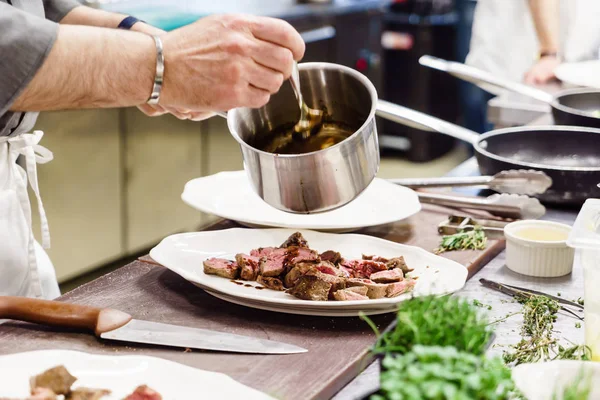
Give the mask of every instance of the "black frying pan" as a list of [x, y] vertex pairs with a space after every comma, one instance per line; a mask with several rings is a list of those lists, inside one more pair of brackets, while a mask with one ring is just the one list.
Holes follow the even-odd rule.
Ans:
[[477, 133], [426, 114], [384, 101], [380, 99], [376, 115], [383, 118], [419, 129], [439, 132], [473, 144], [481, 174], [492, 175], [505, 170], [516, 169], [532, 169], [545, 172], [553, 181], [552, 187], [539, 197], [542, 202], [556, 204], [580, 205], [588, 198], [593, 197], [600, 198], [600, 189], [597, 185], [600, 180], [600, 129], [568, 126], [545, 126], [510, 128], [491, 131], [481, 135]]
[[425, 55], [419, 59], [420, 64], [435, 69], [446, 72], [461, 79], [480, 85], [484, 88], [491, 86], [515, 92], [541, 101], [550, 104], [555, 124], [600, 128], [600, 90], [586, 88], [565, 90], [553, 95], [526, 85], [495, 76], [492, 74], [464, 64], [448, 61]]

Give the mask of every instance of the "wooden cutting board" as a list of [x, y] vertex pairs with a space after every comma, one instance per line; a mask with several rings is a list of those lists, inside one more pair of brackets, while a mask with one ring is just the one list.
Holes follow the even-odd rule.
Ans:
[[[308, 353], [292, 355], [246, 355], [120, 344], [115, 342], [99, 341], [91, 335], [75, 332], [67, 332], [35, 325], [10, 321], [0, 325], [0, 354], [5, 354], [44, 349], [68, 349], [93, 353], [117, 355], [131, 354], [157, 356], [202, 369], [225, 373], [240, 382], [280, 399], [328, 399], [360, 373], [372, 360], [368, 350], [375, 341], [375, 336], [365, 322], [358, 318], [338, 318], [289, 315], [252, 309], [228, 303], [213, 297], [166, 269], [151, 262], [139, 260], [78, 288], [61, 297], [61, 301], [116, 308], [132, 314], [135, 318], [241, 334], [294, 344], [308, 349]], [[451, 211], [426, 205], [423, 211], [403, 223], [366, 229], [363, 233], [432, 250], [439, 244], [437, 226]], [[503, 241], [491, 241], [486, 250], [449, 253], [442, 255], [468, 266], [471, 276], [504, 248]], [[393, 319], [393, 314], [373, 317], [374, 322], [383, 330]], [[222, 221], [207, 229], [212, 230], [238, 226], [231, 221]], [[190, 398], [203, 399], [200, 387]]]

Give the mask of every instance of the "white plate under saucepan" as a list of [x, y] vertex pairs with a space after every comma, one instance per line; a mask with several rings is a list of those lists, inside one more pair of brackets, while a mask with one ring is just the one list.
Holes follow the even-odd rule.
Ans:
[[106, 400], [121, 400], [134, 391], [137, 386], [145, 384], [160, 393], [165, 400], [190, 400], [191, 398], [273, 400], [270, 396], [241, 384], [224, 374], [201, 370], [159, 358], [144, 356], [128, 356], [98, 355], [66, 350], [44, 350], [0, 356], [0, 398], [26, 398], [29, 394], [29, 378], [55, 366], [62, 365], [74, 376], [78, 378], [73, 387], [101, 388], [111, 390], [111, 395], [106, 397]]
[[[513, 369], [512, 376], [516, 386], [528, 400], [552, 400], [556, 398], [553, 396], [555, 392], [559, 393], [563, 392], [566, 387], [574, 383], [581, 377], [591, 380], [591, 392], [588, 400], [600, 399], [600, 363], [587, 361], [561, 360], [542, 363], [521, 364]], [[562, 399], [562, 396], [558, 396], [557, 399]]]
[[452, 293], [461, 289], [466, 282], [467, 270], [463, 265], [436, 255], [417, 247], [400, 244], [370, 236], [354, 234], [336, 234], [301, 230], [310, 247], [318, 251], [337, 250], [347, 259], [361, 258], [362, 254], [376, 255], [388, 258], [402, 256], [410, 268], [415, 268], [411, 276], [418, 276], [418, 280], [413, 292], [395, 297], [370, 300], [346, 301], [308, 301], [299, 299], [283, 292], [266, 289], [257, 291], [258, 282], [248, 282], [249, 286], [239, 285], [225, 278], [205, 274], [203, 270], [203, 260], [213, 257], [233, 259], [236, 253], [248, 253], [253, 249], [261, 247], [278, 246], [296, 230], [284, 229], [256, 229], [234, 228], [225, 230], [177, 234], [163, 239], [160, 244], [151, 250], [150, 255], [154, 260], [212, 294], [226, 300], [252, 307], [297, 314], [335, 316], [345, 316], [356, 315], [361, 311], [367, 313], [380, 313], [394, 310], [397, 304], [413, 296], [432, 294], [439, 295]]
[[273, 227], [297, 229], [308, 229], [332, 232], [348, 232], [367, 227], [391, 223], [405, 219], [419, 212], [421, 207], [417, 194], [413, 190], [376, 178], [368, 188], [357, 198], [346, 206], [328, 212], [308, 215], [287, 213], [272, 207], [266, 203], [252, 190], [245, 171], [236, 171], [232, 172], [223, 172], [189, 181], [185, 186], [182, 199], [185, 203], [198, 210], [224, 218], [236, 221], [246, 226], [257, 227]]
[[591, 60], [587, 61], [570, 63], [564, 63], [558, 66], [554, 71], [557, 78], [566, 83], [574, 85], [600, 89], [600, 74], [597, 72], [600, 71], [600, 60]]

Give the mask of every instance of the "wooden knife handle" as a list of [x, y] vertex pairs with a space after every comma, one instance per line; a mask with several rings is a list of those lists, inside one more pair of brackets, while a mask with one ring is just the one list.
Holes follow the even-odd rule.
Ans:
[[123, 326], [133, 319], [129, 314], [113, 309], [104, 309], [81, 305], [54, 301], [42, 300], [22, 297], [0, 296], [0, 319], [10, 319], [40, 324], [67, 328], [82, 329], [94, 332], [98, 336], [103, 333], [108, 332]]

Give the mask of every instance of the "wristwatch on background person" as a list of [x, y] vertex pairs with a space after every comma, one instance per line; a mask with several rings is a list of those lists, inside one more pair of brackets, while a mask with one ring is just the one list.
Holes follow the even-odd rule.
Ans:
[[541, 51], [538, 55], [538, 59], [547, 58], [547, 57], [554, 58], [560, 60], [560, 55], [558, 51]]
[[[149, 35], [152, 36], [155, 42], [157, 54], [157, 58], [154, 81], [152, 91], [147, 103], [148, 104], [155, 105], [159, 103], [163, 81], [164, 71], [164, 58], [162, 41], [158, 35]], [[117, 28], [122, 29], [129, 30], [138, 22], [146, 23], [132, 16], [128, 16], [120, 22]]]

